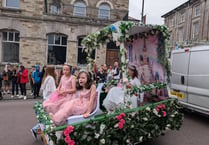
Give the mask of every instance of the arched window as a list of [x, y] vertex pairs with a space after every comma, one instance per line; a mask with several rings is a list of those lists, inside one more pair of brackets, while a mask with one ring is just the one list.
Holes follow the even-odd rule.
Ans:
[[110, 6], [108, 4], [104, 3], [102, 3], [99, 7], [99, 13], [98, 17], [102, 19], [109, 19], [110, 17]]
[[12, 62], [16, 63], [19, 62], [19, 32], [15, 31], [3, 31], [2, 34], [3, 38], [2, 36], [2, 52], [3, 60], [1, 61], [6, 62]]
[[53, 64], [55, 65], [60, 64], [64, 64], [66, 62], [66, 58], [67, 42], [67, 37], [66, 35], [54, 34], [49, 34], [48, 37], [48, 58], [47, 63], [49, 64]]
[[[78, 39], [78, 45], [77, 43], [78, 48], [77, 51], [78, 49], [77, 61], [77, 65], [81, 67], [84, 66], [88, 65], [87, 64], [87, 59], [86, 61], [87, 55], [87, 54], [84, 50], [81, 44], [82, 40], [83, 40], [84, 36], [79, 36]], [[96, 51], [94, 49], [91, 55], [91, 58], [94, 59], [95, 59], [95, 55]]]
[[86, 16], [86, 4], [85, 3], [81, 1], [78, 1], [74, 3], [74, 16]]

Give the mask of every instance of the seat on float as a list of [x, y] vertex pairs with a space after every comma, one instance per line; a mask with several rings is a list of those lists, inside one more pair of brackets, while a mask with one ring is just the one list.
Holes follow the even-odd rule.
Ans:
[[103, 83], [99, 83], [96, 90], [97, 92], [96, 102], [97, 100], [96, 105], [96, 106], [94, 110], [93, 112], [92, 110], [92, 112], [89, 116], [88, 118], [84, 118], [83, 115], [76, 115], [68, 117], [67, 121], [69, 125], [70, 124], [77, 122], [80, 122], [85, 120], [89, 120], [93, 118], [94, 118], [94, 117], [100, 109], [100, 95], [103, 85]]

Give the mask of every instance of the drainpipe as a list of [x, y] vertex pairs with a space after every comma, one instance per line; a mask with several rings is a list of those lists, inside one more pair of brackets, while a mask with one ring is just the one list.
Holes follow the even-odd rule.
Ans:
[[[189, 36], [188, 38], [189, 34], [189, 5], [190, 5], [188, 1], [187, 12], [187, 28], [186, 32], [187, 30], [186, 35], [186, 45], [188, 45], [189, 41]], [[190, 25], [190, 27], [191, 27], [191, 26]]]
[[45, 0], [45, 13], [47, 13], [48, 12], [47, 7], [47, 0]]
[[203, 22], [202, 27], [203, 25], [202, 30], [202, 41], [204, 38], [204, 27], [205, 29], [204, 24], [205, 20], [204, 22], [206, 8], [206, 0], [204, 0], [205, 4], [204, 5], [203, 18]]

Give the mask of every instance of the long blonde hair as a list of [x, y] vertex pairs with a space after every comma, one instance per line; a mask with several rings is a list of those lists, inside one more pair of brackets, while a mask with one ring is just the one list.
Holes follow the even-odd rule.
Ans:
[[43, 84], [47, 76], [51, 75], [54, 79], [55, 81], [56, 79], [55, 66], [53, 65], [48, 65], [46, 68], [46, 70], [44, 74], [44, 76], [42, 80], [42, 84]]

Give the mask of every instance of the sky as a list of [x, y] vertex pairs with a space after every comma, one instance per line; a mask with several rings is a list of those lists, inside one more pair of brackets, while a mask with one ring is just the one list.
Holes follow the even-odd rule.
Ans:
[[[187, 0], [144, 0], [144, 15], [146, 15], [146, 23], [149, 24], [162, 24], [164, 23], [164, 19], [160, 17], [165, 14], [171, 10], [186, 2]], [[129, 16], [133, 17], [132, 18], [138, 19], [140, 20], [141, 19], [142, 1], [143, 0], [129, 0]]]

